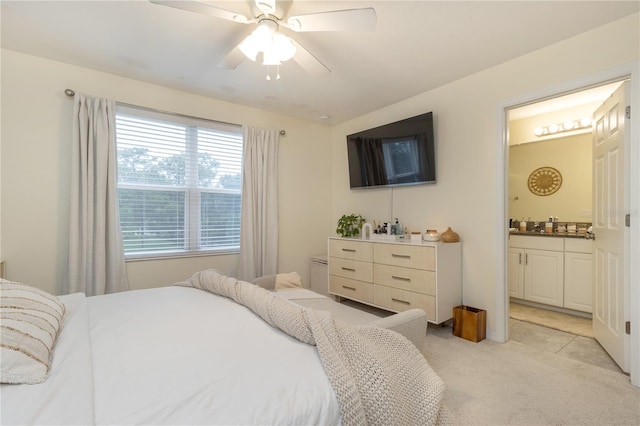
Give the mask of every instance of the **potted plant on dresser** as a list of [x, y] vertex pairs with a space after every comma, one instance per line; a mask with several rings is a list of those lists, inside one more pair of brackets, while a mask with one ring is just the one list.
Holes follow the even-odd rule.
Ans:
[[336, 230], [337, 234], [343, 237], [354, 237], [358, 235], [362, 226], [365, 222], [365, 219], [361, 215], [351, 214], [349, 215], [343, 215], [338, 221], [338, 225]]

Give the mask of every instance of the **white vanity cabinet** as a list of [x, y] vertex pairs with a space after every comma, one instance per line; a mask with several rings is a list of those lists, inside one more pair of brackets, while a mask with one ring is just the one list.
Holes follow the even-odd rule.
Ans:
[[508, 283], [508, 292], [509, 296], [521, 299], [524, 299], [524, 255], [525, 257], [524, 249], [510, 247], [508, 251], [508, 275], [507, 279]]
[[328, 242], [329, 262], [329, 293], [395, 312], [399, 312], [414, 308], [419, 308], [425, 311], [430, 322], [439, 324], [451, 318], [454, 307], [461, 304], [461, 243], [380, 241], [343, 238], [330, 238]]
[[593, 286], [592, 269], [592, 240], [580, 239], [566, 239], [564, 259], [565, 266], [564, 283], [564, 307], [588, 313], [592, 313], [592, 290]]
[[548, 305], [563, 307], [564, 303], [564, 239], [560, 238], [527, 236], [511, 236], [509, 247], [509, 292], [510, 296]]

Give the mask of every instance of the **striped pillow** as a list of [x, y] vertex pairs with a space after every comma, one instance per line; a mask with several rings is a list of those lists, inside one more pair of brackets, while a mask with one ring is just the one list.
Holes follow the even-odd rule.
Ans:
[[52, 351], [60, 329], [65, 310], [65, 306], [57, 297], [37, 288], [23, 284], [0, 279], [0, 357], [1, 383], [28, 384], [40, 383], [46, 380], [52, 356]]

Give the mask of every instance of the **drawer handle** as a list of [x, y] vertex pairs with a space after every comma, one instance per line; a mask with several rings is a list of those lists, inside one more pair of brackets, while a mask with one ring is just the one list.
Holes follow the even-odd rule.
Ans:
[[392, 257], [407, 259], [409, 259], [412, 257], [409, 255], [393, 254], [392, 253]]
[[356, 291], [356, 288], [343, 285], [342, 286], [343, 288], [349, 290]]
[[355, 251], [357, 250], [353, 249], [342, 248], [342, 251], [347, 252], [357, 252]]
[[342, 267], [342, 270], [353, 272], [355, 272], [355, 269], [353, 268]]
[[410, 302], [399, 299], [393, 298], [391, 300], [395, 302], [398, 302], [403, 304], [410, 305]]
[[392, 275], [392, 279], [408, 282], [412, 281], [411, 280], [410, 278], [396, 276]]

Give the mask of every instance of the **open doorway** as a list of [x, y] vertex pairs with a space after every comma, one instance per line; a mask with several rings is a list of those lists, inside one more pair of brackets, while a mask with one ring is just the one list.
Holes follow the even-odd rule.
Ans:
[[592, 208], [594, 194], [592, 168], [592, 119], [594, 111], [620, 87], [624, 81], [621, 80], [507, 109], [508, 135], [507, 160], [509, 239], [507, 254], [508, 320], [510, 337], [515, 340], [525, 338], [551, 352], [578, 353], [588, 358], [583, 361], [613, 369], [618, 368], [593, 339], [592, 326], [593, 287]]

